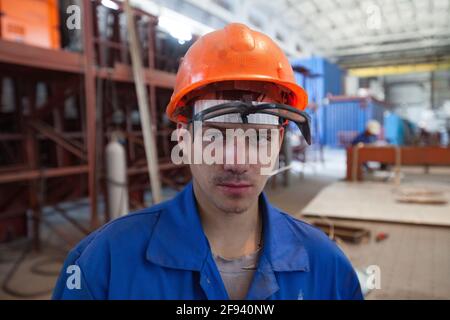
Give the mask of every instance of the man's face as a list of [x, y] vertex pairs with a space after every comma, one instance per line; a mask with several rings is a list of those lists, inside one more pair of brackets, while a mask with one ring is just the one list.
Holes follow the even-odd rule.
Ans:
[[[282, 128], [276, 125], [236, 124], [229, 124], [209, 122], [204, 122], [198, 132], [193, 132], [194, 127], [190, 125], [190, 130], [194, 136], [201, 133], [204, 141], [201, 145], [202, 151], [198, 149], [192, 152], [203, 152], [204, 157], [211, 156], [224, 159], [221, 163], [208, 164], [203, 162], [202, 164], [191, 164], [190, 168], [193, 176], [194, 187], [197, 192], [198, 201], [206, 201], [215, 208], [228, 213], [243, 213], [255, 204], [267, 181], [271, 175], [267, 174], [271, 171], [279, 152], [282, 139]], [[217, 149], [210, 152], [205, 152], [208, 144], [215, 140], [216, 146], [223, 146], [223, 154], [217, 154]], [[217, 140], [219, 132], [222, 136], [224, 141]]]

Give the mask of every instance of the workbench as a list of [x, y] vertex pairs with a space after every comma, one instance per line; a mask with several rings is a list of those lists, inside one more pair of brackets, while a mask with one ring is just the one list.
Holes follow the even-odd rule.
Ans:
[[404, 147], [390, 146], [392, 145], [384, 146], [364, 145], [362, 146], [356, 146], [347, 148], [347, 172], [346, 177], [347, 181], [359, 181], [363, 180], [362, 165], [367, 162], [377, 162], [384, 164], [399, 166], [450, 166], [450, 148], [440, 147], [435, 146], [423, 147], [416, 146]]

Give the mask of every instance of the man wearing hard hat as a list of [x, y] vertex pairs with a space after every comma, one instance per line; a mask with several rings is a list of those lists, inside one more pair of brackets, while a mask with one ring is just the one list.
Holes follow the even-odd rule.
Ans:
[[366, 126], [365, 130], [355, 137], [352, 142], [352, 145], [356, 145], [360, 143], [370, 144], [376, 142], [377, 139], [381, 132], [381, 127], [380, 123], [376, 120], [369, 120], [366, 125]]
[[[309, 119], [303, 111], [308, 103], [306, 93], [295, 81], [293, 71], [286, 57], [278, 46], [268, 37], [241, 24], [233, 23], [220, 30], [204, 35], [187, 52], [179, 68], [174, 92], [167, 108], [167, 117], [177, 123], [176, 139], [188, 146], [193, 141], [201, 141], [194, 149], [185, 148], [183, 158], [191, 159], [208, 150], [214, 161], [189, 161], [193, 180], [173, 199], [115, 220], [89, 235], [70, 252], [54, 292], [54, 299], [362, 299], [359, 282], [352, 266], [341, 250], [321, 231], [272, 207], [262, 191], [270, 174], [263, 169], [275, 170], [275, 164], [259, 156], [255, 162], [249, 160], [263, 148], [269, 159], [277, 158], [286, 125], [290, 121], [297, 125], [310, 144]], [[245, 143], [239, 146], [234, 139], [245, 136]], [[228, 137], [238, 132], [230, 143]]]

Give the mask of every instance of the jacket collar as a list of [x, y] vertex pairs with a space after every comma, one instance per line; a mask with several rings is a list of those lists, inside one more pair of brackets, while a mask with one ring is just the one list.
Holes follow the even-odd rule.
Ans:
[[[211, 250], [201, 224], [192, 184], [192, 181], [173, 199], [162, 205], [162, 209], [149, 241], [146, 254], [147, 259], [153, 263], [166, 267], [179, 269], [200, 271], [211, 254]], [[263, 192], [259, 198], [263, 216], [264, 240], [264, 249], [260, 258], [261, 266], [265, 269], [269, 268], [274, 271], [309, 271], [309, 259], [305, 248], [299, 235], [286, 215], [270, 205]]]

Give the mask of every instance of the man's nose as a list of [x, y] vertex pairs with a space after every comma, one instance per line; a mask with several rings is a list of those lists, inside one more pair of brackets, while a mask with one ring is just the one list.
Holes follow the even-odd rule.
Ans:
[[236, 143], [226, 144], [224, 154], [225, 158], [224, 165], [224, 170], [228, 171], [232, 171], [233, 173], [240, 174], [246, 173], [250, 169], [249, 162], [249, 154], [248, 156], [249, 148], [246, 146], [242, 146], [235, 142]]
[[234, 173], [232, 174], [240, 175], [244, 174], [248, 172], [250, 167], [248, 164], [229, 164], [225, 163], [224, 166], [224, 170], [227, 171]]

